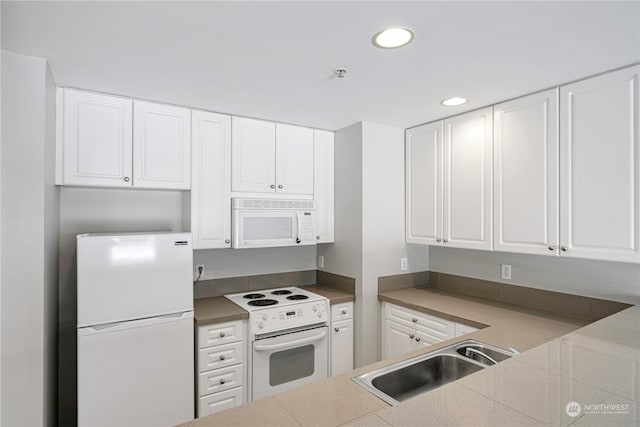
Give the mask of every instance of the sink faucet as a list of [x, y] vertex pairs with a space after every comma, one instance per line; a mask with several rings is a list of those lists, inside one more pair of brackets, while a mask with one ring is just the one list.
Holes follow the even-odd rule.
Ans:
[[465, 352], [465, 356], [473, 359], [473, 354], [479, 355], [480, 356], [491, 362], [491, 365], [494, 365], [498, 363], [497, 361], [483, 352], [474, 348], [468, 347], [467, 347]]

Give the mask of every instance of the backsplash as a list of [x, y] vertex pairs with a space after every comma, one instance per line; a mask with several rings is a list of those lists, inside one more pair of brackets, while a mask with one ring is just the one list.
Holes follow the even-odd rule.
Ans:
[[323, 286], [331, 288], [351, 294], [355, 294], [355, 279], [326, 272], [317, 270], [305, 270], [279, 273], [234, 277], [200, 281], [194, 284], [194, 299], [198, 299], [210, 297], [221, 296], [227, 294], [243, 292], [256, 291], [280, 287], [292, 286], [296, 286], [300, 287], [314, 285]]
[[316, 270], [299, 271], [247, 276], [234, 277], [200, 281], [194, 285], [194, 298], [197, 299], [234, 293], [254, 291], [279, 287], [312, 285], [316, 283]]
[[519, 306], [560, 316], [590, 321], [596, 321], [629, 307], [629, 304], [571, 294], [520, 286], [442, 273], [425, 271], [378, 278], [378, 292], [385, 292], [406, 287], [426, 287], [473, 297], [481, 298], [507, 304]]

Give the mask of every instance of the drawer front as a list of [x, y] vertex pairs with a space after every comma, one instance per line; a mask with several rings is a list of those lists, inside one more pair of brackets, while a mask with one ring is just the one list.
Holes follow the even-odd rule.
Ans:
[[198, 348], [200, 349], [216, 345], [225, 344], [238, 341], [242, 341], [244, 336], [244, 322], [241, 320], [222, 323], [202, 326], [198, 327]]
[[198, 398], [197, 411], [197, 417], [201, 417], [225, 410], [240, 405], [244, 403], [244, 387], [238, 387], [236, 388], [212, 394]]
[[233, 366], [214, 370], [198, 374], [198, 396], [202, 397], [211, 393], [215, 393], [244, 385], [244, 365], [235, 365]]
[[198, 350], [198, 372], [204, 372], [237, 364], [243, 363], [244, 355], [244, 342], [236, 342], [233, 343], [215, 346]]
[[346, 303], [334, 305], [331, 306], [331, 322], [336, 321], [349, 319], [353, 318], [353, 302], [348, 302], [350, 303]]
[[440, 343], [449, 338], [435, 335], [418, 330], [416, 330], [416, 337], [415, 339], [417, 343], [421, 343], [422, 345], [427, 346]]
[[454, 322], [443, 319], [423, 313], [397, 306], [393, 304], [386, 304], [386, 311], [385, 316], [389, 319], [401, 324], [412, 327], [425, 332], [436, 337], [441, 337], [445, 339], [454, 337]]

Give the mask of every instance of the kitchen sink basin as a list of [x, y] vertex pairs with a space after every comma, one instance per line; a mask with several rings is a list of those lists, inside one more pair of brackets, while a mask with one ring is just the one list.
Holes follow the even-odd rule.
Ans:
[[401, 402], [459, 379], [506, 359], [516, 354], [515, 350], [511, 352], [472, 340], [468, 340], [391, 365], [353, 378], [353, 380], [373, 394], [390, 404], [395, 405]]
[[376, 377], [372, 381], [373, 387], [399, 402], [436, 388], [475, 372], [483, 369], [483, 366], [450, 354], [439, 354]]

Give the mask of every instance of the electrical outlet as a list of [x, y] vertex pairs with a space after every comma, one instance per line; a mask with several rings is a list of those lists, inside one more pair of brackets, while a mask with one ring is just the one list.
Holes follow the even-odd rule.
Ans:
[[401, 260], [400, 267], [401, 271], [407, 271], [408, 269], [408, 259], [406, 258], [401, 258]]
[[501, 266], [501, 275], [502, 279], [507, 280], [511, 280], [511, 265], [503, 264]]
[[201, 264], [200, 265], [196, 265], [195, 274], [197, 278], [202, 276], [204, 275], [205, 265]]
[[318, 267], [320, 268], [324, 268], [325, 264], [324, 256], [320, 255], [318, 258]]

